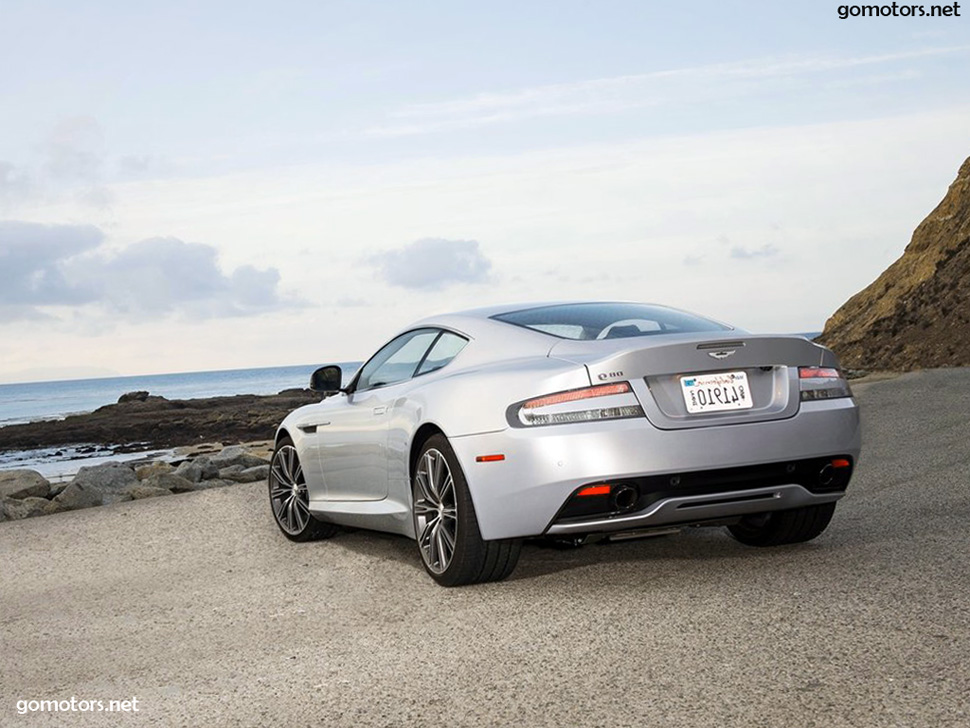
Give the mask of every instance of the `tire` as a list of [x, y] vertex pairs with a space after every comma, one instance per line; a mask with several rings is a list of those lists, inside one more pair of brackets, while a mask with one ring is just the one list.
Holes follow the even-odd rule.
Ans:
[[320, 521], [310, 513], [308, 505], [308, 492], [298, 454], [291, 439], [283, 436], [278, 442], [272, 458], [268, 480], [268, 491], [271, 510], [275, 522], [285, 537], [292, 541], [304, 542], [332, 537], [338, 529], [335, 525]]
[[435, 434], [422, 445], [412, 476], [412, 514], [420, 557], [429, 575], [440, 585], [448, 587], [503, 580], [511, 574], [518, 561], [522, 541], [518, 539], [487, 541], [482, 539], [467, 483], [453, 450], [444, 435]]
[[728, 527], [729, 532], [740, 543], [751, 546], [773, 546], [806, 542], [818, 537], [829, 524], [835, 511], [836, 503], [830, 503], [746, 516], [737, 524]]

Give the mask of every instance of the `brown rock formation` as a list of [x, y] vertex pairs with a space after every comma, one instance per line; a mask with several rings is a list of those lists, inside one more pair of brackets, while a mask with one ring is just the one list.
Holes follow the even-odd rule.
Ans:
[[89, 443], [113, 446], [119, 452], [188, 445], [211, 441], [232, 442], [272, 439], [280, 421], [294, 408], [320, 400], [320, 395], [308, 390], [292, 389], [271, 396], [242, 395], [184, 400], [168, 400], [161, 397], [129, 398], [117, 404], [104, 406], [92, 413], [70, 416], [62, 420], [15, 425], [0, 428], [0, 451]]
[[875, 370], [901, 370], [970, 365], [970, 159], [966, 159], [943, 200], [916, 229], [902, 256], [866, 288], [849, 299], [827, 322], [819, 341], [835, 350], [845, 367]]

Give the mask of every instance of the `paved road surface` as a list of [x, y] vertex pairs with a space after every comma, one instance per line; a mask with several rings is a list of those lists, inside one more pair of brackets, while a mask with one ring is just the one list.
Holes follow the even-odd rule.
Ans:
[[[292, 545], [275, 532], [258, 484], [171, 497], [0, 525], [0, 725], [303, 726], [319, 725], [566, 726], [968, 726], [970, 717], [970, 369], [919, 374], [859, 387], [865, 422], [865, 449], [857, 478], [829, 530], [813, 544], [769, 550], [746, 549], [715, 529], [564, 552], [527, 546], [514, 577], [506, 583], [454, 590], [439, 589], [424, 575], [411, 541], [362, 531], [311, 545]], [[138, 697], [139, 713], [122, 716], [68, 714], [19, 716], [16, 700], [66, 698], [106, 700]]]

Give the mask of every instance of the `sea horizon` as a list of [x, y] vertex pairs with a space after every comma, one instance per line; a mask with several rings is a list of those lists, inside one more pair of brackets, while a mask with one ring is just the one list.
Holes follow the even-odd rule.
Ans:
[[[297, 365], [119, 376], [48, 380], [0, 384], [0, 427], [32, 422], [62, 419], [67, 416], [92, 412], [100, 407], [116, 403], [121, 395], [135, 391], [148, 391], [150, 395], [161, 396], [171, 399], [192, 399], [245, 394], [268, 395], [292, 388], [306, 388], [311, 374], [320, 364]], [[361, 362], [340, 362], [346, 376], [351, 374], [360, 366]]]

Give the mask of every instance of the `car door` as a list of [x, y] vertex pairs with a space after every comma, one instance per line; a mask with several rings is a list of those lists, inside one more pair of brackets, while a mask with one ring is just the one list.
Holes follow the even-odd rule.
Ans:
[[352, 390], [336, 409], [331, 411], [328, 424], [318, 429], [319, 438], [317, 451], [327, 500], [380, 500], [388, 495], [388, 438], [390, 414], [394, 398], [399, 394], [400, 385], [411, 378], [440, 332], [435, 329], [418, 329], [398, 336], [379, 350], [361, 369], [351, 386]]

